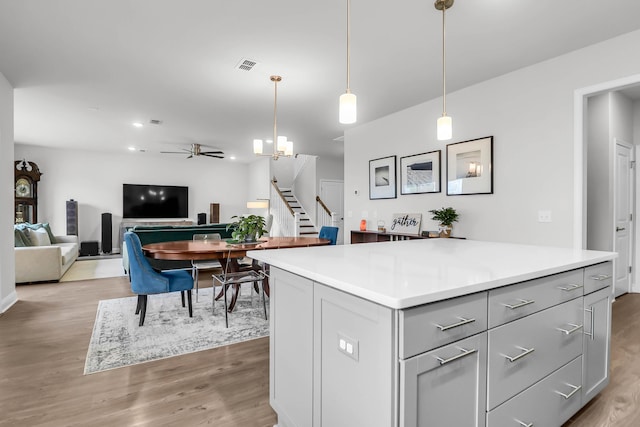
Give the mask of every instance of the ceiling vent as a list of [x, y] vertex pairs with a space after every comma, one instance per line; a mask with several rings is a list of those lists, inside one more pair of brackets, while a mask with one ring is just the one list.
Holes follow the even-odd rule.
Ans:
[[241, 70], [246, 71], [250, 71], [254, 68], [253, 67], [257, 65], [257, 61], [252, 60], [250, 59], [244, 58], [240, 60], [240, 61], [236, 66], [235, 68]]
[[162, 120], [152, 119], [150, 120], [150, 124], [156, 125], [160, 125], [162, 124]]

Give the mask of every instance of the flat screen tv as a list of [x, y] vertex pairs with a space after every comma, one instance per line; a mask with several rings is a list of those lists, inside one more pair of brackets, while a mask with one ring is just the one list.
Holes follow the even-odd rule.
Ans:
[[184, 186], [152, 185], [123, 184], [123, 218], [145, 219], [150, 218], [188, 218], [188, 187]]

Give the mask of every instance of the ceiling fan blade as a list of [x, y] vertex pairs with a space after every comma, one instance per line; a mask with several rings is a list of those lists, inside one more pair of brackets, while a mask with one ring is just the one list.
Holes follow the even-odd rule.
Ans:
[[174, 152], [162, 151], [159, 153], [168, 154], [185, 154], [185, 152]]
[[187, 159], [191, 158], [194, 156], [192, 154], [188, 156]]
[[201, 151], [200, 154], [224, 154], [224, 152], [222, 151]]
[[208, 157], [210, 157], [222, 159], [225, 157], [213, 154], [204, 153], [200, 153], [200, 155]]

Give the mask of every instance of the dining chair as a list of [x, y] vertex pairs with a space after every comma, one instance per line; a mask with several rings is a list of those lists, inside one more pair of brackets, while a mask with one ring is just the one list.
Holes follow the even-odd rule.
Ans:
[[[216, 268], [221, 268], [221, 263], [217, 260], [208, 260], [198, 261], [192, 260], [192, 276], [194, 280], [196, 292], [196, 302], [198, 302], [199, 287], [198, 274], [199, 270], [208, 270]], [[208, 233], [206, 234], [193, 234], [193, 241], [220, 241], [222, 236], [218, 233]], [[214, 288], [214, 294], [215, 292], [215, 286]]]
[[143, 254], [142, 247], [139, 237], [134, 232], [125, 232], [124, 237], [127, 247], [130, 262], [129, 267], [131, 287], [132, 291], [138, 295], [137, 305], [135, 315], [140, 314], [139, 326], [143, 326], [146, 314], [147, 300], [148, 295], [175, 292], [181, 292], [182, 306], [185, 307], [185, 292], [187, 292], [189, 317], [193, 317], [192, 302], [192, 291], [194, 284], [192, 276], [186, 271], [182, 270], [174, 270], [158, 272], [153, 269]]
[[318, 237], [320, 238], [327, 239], [330, 241], [329, 245], [336, 245], [337, 241], [338, 233], [339, 229], [338, 227], [326, 226], [322, 226], [319, 233]]

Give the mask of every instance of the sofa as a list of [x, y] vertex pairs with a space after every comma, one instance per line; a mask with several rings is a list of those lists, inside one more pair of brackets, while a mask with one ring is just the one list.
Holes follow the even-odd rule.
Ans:
[[[194, 234], [211, 234], [216, 233], [220, 234], [222, 239], [227, 239], [231, 238], [232, 229], [227, 230], [227, 224], [205, 224], [201, 225], [190, 225], [184, 226], [160, 225], [152, 226], [139, 225], [126, 229], [137, 234], [143, 246], [147, 244], [171, 241], [192, 240]], [[191, 269], [191, 261], [162, 260], [148, 259], [154, 269], [159, 270], [182, 269]], [[122, 255], [124, 271], [128, 274], [129, 268], [129, 261], [127, 248], [123, 241]]]
[[40, 224], [22, 224], [14, 226], [16, 239], [15, 246], [15, 283], [23, 283], [49, 281], [58, 281], [76, 260], [79, 253], [78, 236], [52, 235], [47, 223], [46, 228]]

